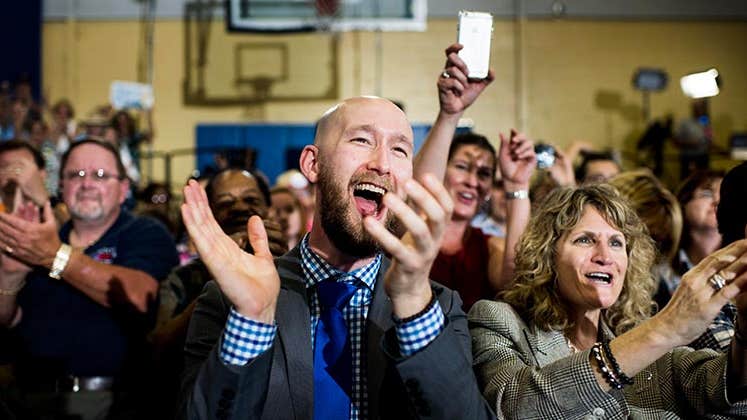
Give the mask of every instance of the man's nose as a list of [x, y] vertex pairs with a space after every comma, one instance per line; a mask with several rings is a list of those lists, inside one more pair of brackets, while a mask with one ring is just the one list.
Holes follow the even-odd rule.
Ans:
[[80, 184], [82, 188], [89, 189], [97, 187], [97, 183], [94, 179], [94, 175], [92, 174], [87, 173], [81, 178], [81, 182]]
[[367, 165], [367, 169], [373, 170], [381, 174], [388, 174], [390, 171], [390, 157], [389, 152], [386, 148], [382, 147], [378, 147], [373, 150], [369, 161]]

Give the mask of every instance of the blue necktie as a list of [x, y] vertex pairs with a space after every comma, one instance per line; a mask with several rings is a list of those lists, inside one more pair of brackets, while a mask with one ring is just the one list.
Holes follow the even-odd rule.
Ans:
[[321, 310], [315, 331], [314, 372], [314, 420], [324, 420], [349, 419], [352, 378], [351, 363], [351, 349], [344, 317], [341, 312], [357, 289], [356, 285], [329, 280], [317, 284], [317, 294]]

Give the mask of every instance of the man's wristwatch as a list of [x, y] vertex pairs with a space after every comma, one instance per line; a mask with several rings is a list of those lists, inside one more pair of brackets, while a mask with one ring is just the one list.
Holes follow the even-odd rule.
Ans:
[[57, 280], [61, 280], [61, 276], [69, 261], [72, 252], [72, 248], [69, 244], [62, 243], [59, 248], [57, 252], [53, 261], [52, 267], [49, 273], [49, 277]]

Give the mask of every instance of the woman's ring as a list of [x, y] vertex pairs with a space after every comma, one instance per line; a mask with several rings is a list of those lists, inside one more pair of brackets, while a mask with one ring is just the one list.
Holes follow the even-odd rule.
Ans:
[[726, 279], [716, 272], [714, 275], [709, 278], [709, 282], [710, 284], [715, 290], [717, 292], [723, 288], [726, 284]]
[[450, 78], [450, 75], [445, 69], [442, 74], [442, 77], [445, 78]]

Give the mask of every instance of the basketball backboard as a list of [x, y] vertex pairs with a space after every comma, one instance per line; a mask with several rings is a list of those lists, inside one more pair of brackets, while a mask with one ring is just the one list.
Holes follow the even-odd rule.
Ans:
[[426, 31], [427, 0], [229, 0], [226, 4], [226, 18], [229, 31], [270, 32], [288, 32], [321, 31], [341, 32], [357, 30], [370, 31]]

